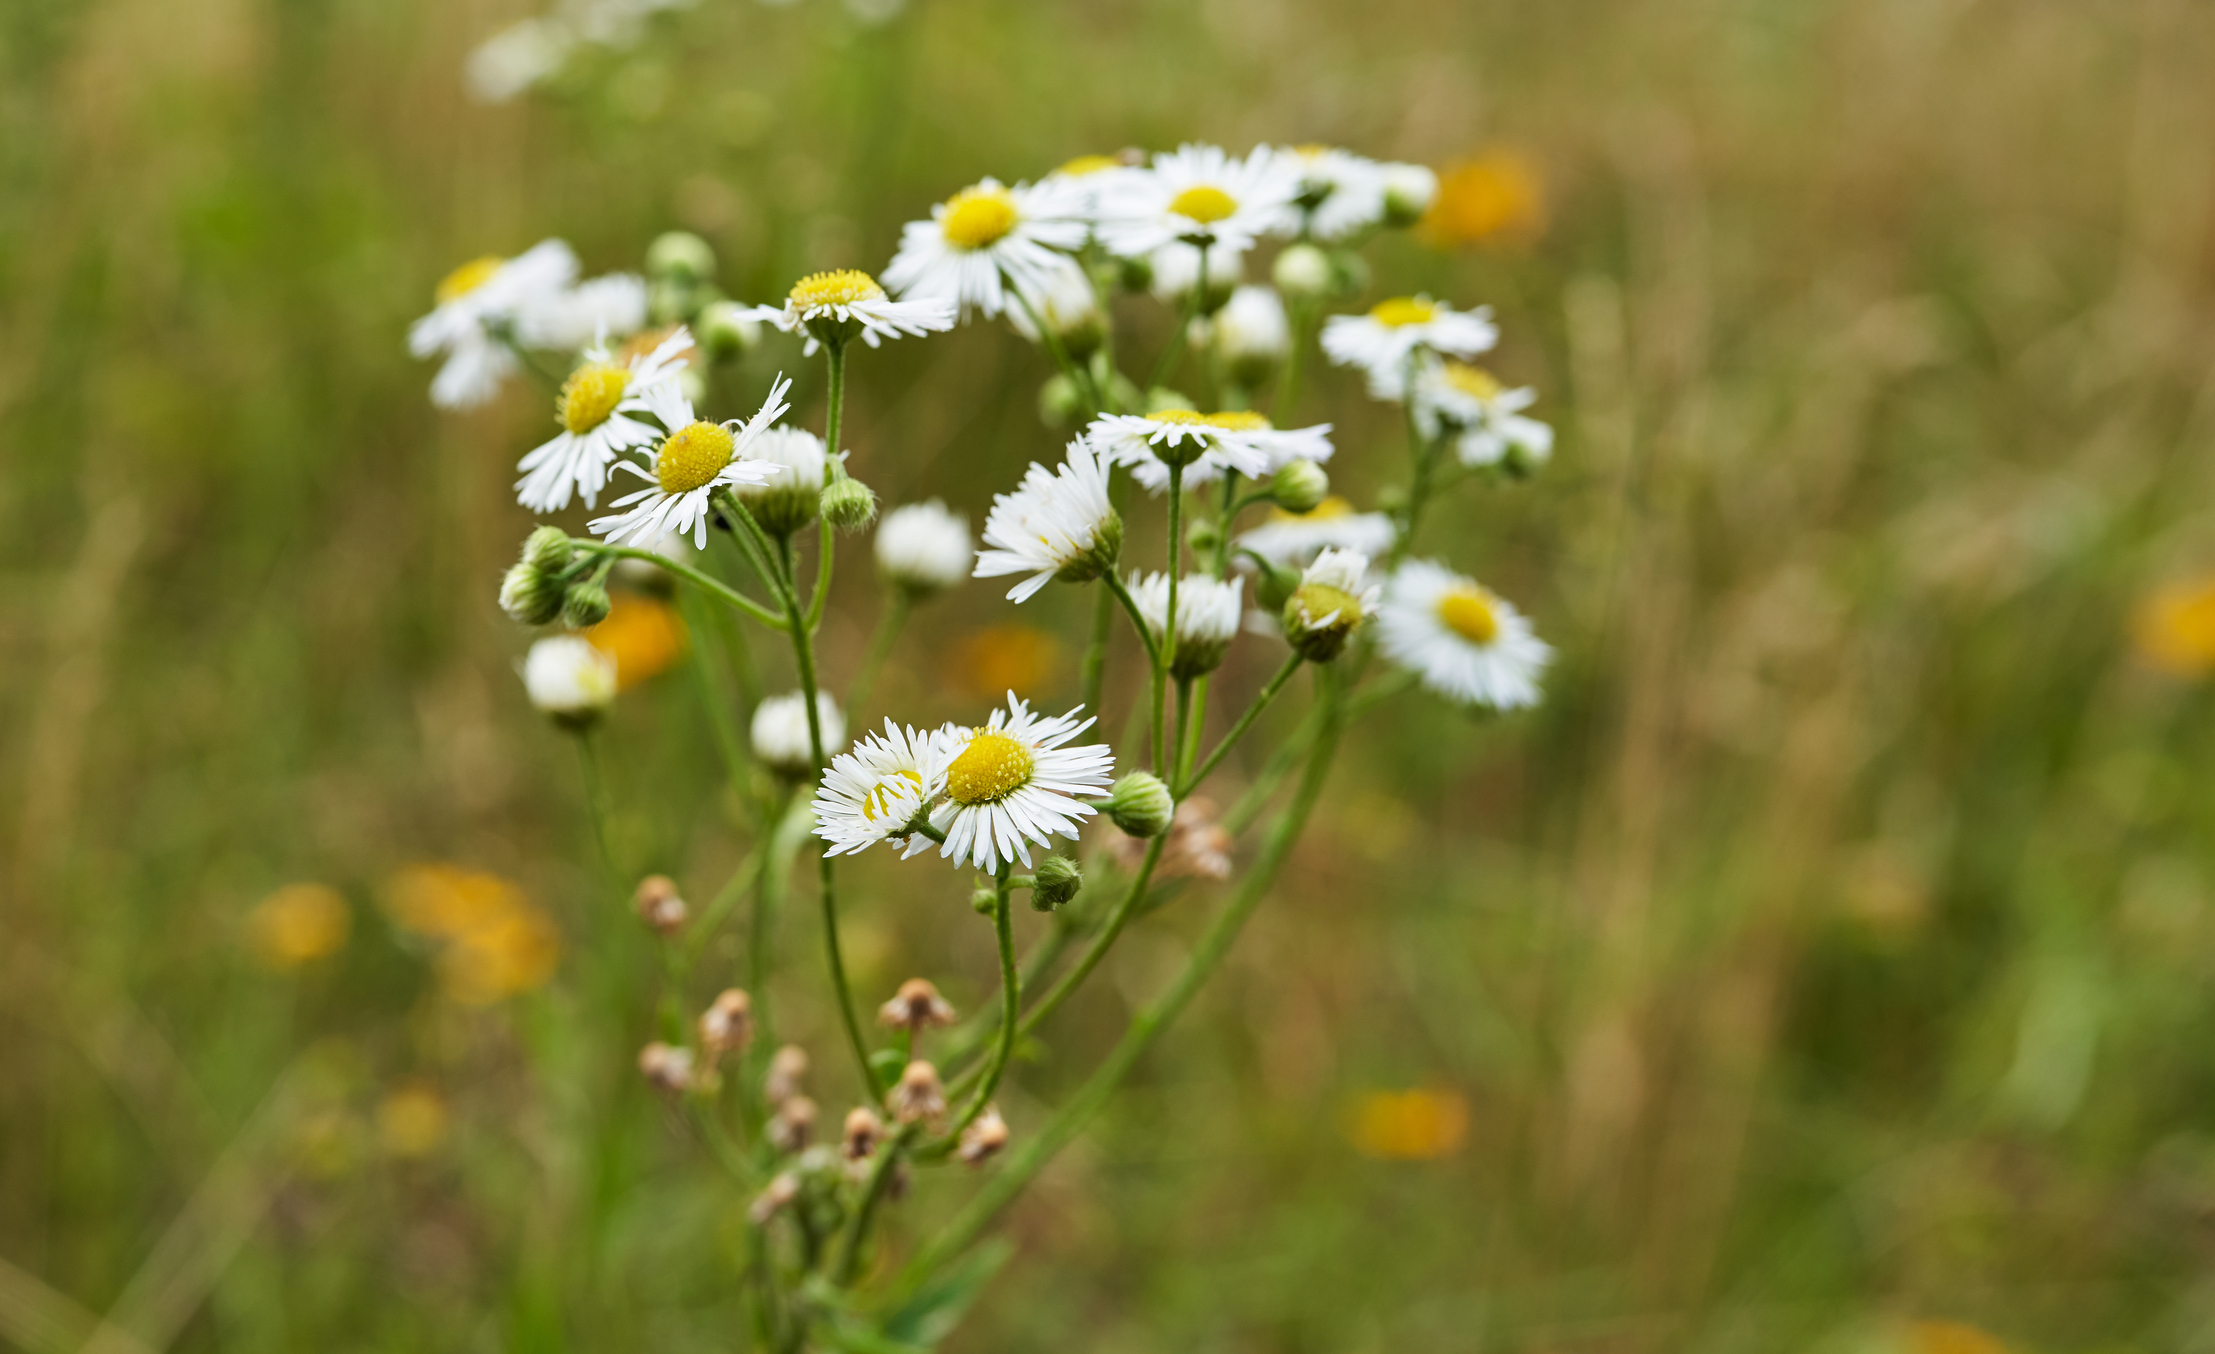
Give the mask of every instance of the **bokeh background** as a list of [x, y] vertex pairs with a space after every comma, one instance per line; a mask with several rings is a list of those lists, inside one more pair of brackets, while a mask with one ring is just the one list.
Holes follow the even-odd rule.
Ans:
[[[675, 225], [710, 239], [732, 295], [767, 300], [814, 267], [883, 266], [900, 225], [961, 184], [1128, 145], [1321, 141], [1460, 171], [1459, 215], [1377, 251], [1378, 286], [1498, 307], [1504, 372], [1537, 385], [1561, 446], [1532, 485], [1457, 500], [1427, 544], [1515, 597], [1563, 653], [1542, 711], [1481, 723], [1412, 697], [1362, 727], [1297, 858], [1225, 972], [1110, 1113], [1010, 1218], [1018, 1254], [947, 1349], [1301, 1351], [2215, 1350], [2215, 709], [2215, 385], [2210, 385], [2215, 16], [2193, 0], [1367, 0], [918, 0], [884, 23], [825, 1], [700, 0], [509, 105], [473, 103], [460, 74], [469, 48], [526, 11], [504, 0], [10, 0], [0, 29], [0, 1339], [26, 1350], [703, 1350], [736, 1345], [735, 1197], [633, 1071], [654, 955], [594, 867], [572, 748], [525, 708], [494, 585], [527, 525], [506, 486], [545, 415], [535, 388], [465, 418], [435, 415], [402, 335], [454, 263], [559, 234], [605, 272]], [[939, 494], [973, 515], [1062, 438], [1038, 418], [1039, 354], [982, 326], [862, 358], [849, 405], [856, 471], [894, 501]], [[679, 668], [627, 691], [607, 738], [617, 852], [709, 893], [739, 857], [698, 690]], [[978, 585], [923, 611], [868, 717], [968, 717], [1004, 684], [1072, 700], [1080, 618], [1064, 598], [1016, 612]], [[927, 972], [965, 1009], [990, 995], [991, 962], [958, 880], [857, 867], [851, 937], [864, 995]], [[1018, 1135], [1095, 1059], [1209, 910], [1197, 889], [1130, 938], [1007, 1103]], [[1341, 423], [1339, 481], [1359, 498], [1393, 473], [1392, 423], [1337, 372], [1317, 377], [1304, 411]], [[829, 1054], [807, 908], [790, 909], [791, 1011]], [[826, 640], [834, 669], [858, 656], [877, 604], [862, 568], [843, 579]], [[932, 1217], [967, 1187], [930, 1178], [904, 1208]], [[1228, 680], [1255, 685], [1274, 660], [1252, 645]]]

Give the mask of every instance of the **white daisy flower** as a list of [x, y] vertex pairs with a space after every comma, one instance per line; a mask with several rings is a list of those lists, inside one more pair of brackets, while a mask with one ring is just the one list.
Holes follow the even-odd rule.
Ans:
[[1091, 225], [1097, 226], [1101, 196], [1123, 175], [1134, 172], [1133, 167], [1117, 156], [1088, 154], [1067, 161], [1042, 178], [1041, 183], [1069, 195], [1075, 215]]
[[966, 517], [948, 510], [941, 499], [897, 507], [885, 515], [876, 531], [874, 547], [879, 573], [897, 586], [918, 594], [937, 592], [959, 583], [970, 568], [973, 543]]
[[691, 401], [675, 383], [654, 386], [649, 410], [671, 432], [658, 448], [650, 449], [647, 469], [625, 459], [615, 466], [649, 481], [648, 487], [614, 501], [613, 507], [624, 510], [591, 521], [588, 528], [614, 545], [628, 541], [641, 548], [670, 531], [691, 536], [697, 548], [705, 550], [712, 495], [719, 488], [761, 482], [778, 472], [776, 466], [745, 458], [753, 443], [789, 408], [783, 398], [792, 383], [780, 375], [759, 412], [751, 420], [718, 424], [695, 420]]
[[943, 730], [926, 731], [900, 727], [887, 717], [883, 734], [864, 737], [850, 750], [833, 758], [814, 798], [815, 833], [828, 844], [825, 855], [852, 854], [884, 840], [899, 838], [906, 843], [905, 859], [933, 845], [923, 833], [908, 834], [904, 829], [943, 791], [946, 757], [942, 754]]
[[932, 812], [931, 825], [945, 836], [942, 858], [968, 861], [974, 868], [993, 873], [1004, 860], [1030, 865], [1029, 843], [1049, 848], [1054, 835], [1076, 840], [1079, 820], [1097, 811], [1077, 796], [1095, 795], [1107, 789], [1113, 766], [1113, 752], [1103, 743], [1064, 747], [1094, 722], [1090, 717], [1078, 719], [1082, 706], [1054, 719], [1038, 717], [1010, 692], [1006, 710], [995, 709], [983, 728], [943, 730], [939, 763], [946, 801]]
[[1329, 242], [1345, 241], [1380, 223], [1386, 215], [1386, 168], [1372, 160], [1335, 147], [1308, 144], [1280, 152], [1294, 165], [1300, 178], [1297, 201], [1300, 215], [1300, 232], [1308, 238]]
[[1024, 602], [1057, 576], [1073, 582], [1089, 581], [1114, 564], [1121, 543], [1122, 525], [1109, 500], [1107, 462], [1097, 458], [1081, 437], [1068, 444], [1064, 465], [1052, 472], [1033, 462], [1015, 493], [996, 496], [982, 536], [991, 549], [979, 550], [972, 576], [981, 578], [1017, 574], [1031, 574], [1008, 592], [1010, 600]]
[[1435, 171], [1424, 165], [1408, 163], [1390, 163], [1380, 166], [1387, 219], [1396, 224], [1412, 224], [1423, 216], [1437, 195], [1438, 179]]
[[1409, 561], [1392, 576], [1379, 617], [1380, 639], [1387, 656], [1416, 674], [1424, 686], [1453, 700], [1505, 710], [1535, 705], [1539, 699], [1538, 679], [1551, 659], [1552, 649], [1535, 636], [1527, 618], [1488, 589], [1433, 562]]
[[1047, 291], [1054, 276], [1076, 271], [1068, 253], [1083, 248], [1088, 232], [1081, 196], [1055, 183], [1004, 185], [988, 177], [933, 208], [932, 219], [905, 225], [898, 254], [882, 274], [886, 285], [905, 298], [952, 300], [964, 320], [975, 310], [991, 318], [1013, 304], [1005, 295], [1005, 285], [1010, 283], [1030, 293]]
[[1083, 436], [1102, 457], [1129, 468], [1138, 482], [1156, 493], [1167, 487], [1171, 460], [1183, 463], [1182, 480], [1187, 487], [1217, 481], [1226, 469], [1255, 478], [1265, 478], [1293, 459], [1327, 462], [1334, 452], [1329, 439], [1331, 424], [1284, 430], [1275, 429], [1264, 415], [1250, 411], [1224, 411], [1208, 414], [1170, 408], [1143, 415], [1108, 415], [1095, 419]]
[[1042, 320], [1073, 358], [1081, 359], [1097, 348], [1104, 334], [1105, 322], [1093, 284], [1080, 265], [1073, 263], [1046, 276], [1036, 285], [1024, 284], [1014, 288], [1017, 294], [1005, 310], [1011, 326], [1027, 341], [1042, 342], [1037, 321]]
[[556, 402], [556, 418], [563, 431], [519, 461], [518, 501], [536, 513], [552, 513], [568, 507], [573, 492], [581, 495], [588, 507], [594, 507], [611, 465], [621, 452], [651, 444], [664, 435], [663, 430], [630, 415], [650, 412], [657, 387], [676, 382], [687, 364], [683, 354], [693, 345], [690, 335], [681, 327], [651, 351], [618, 363], [602, 345], [586, 351], [585, 360], [565, 381]]
[[1332, 495], [1307, 513], [1296, 514], [1275, 509], [1263, 524], [1237, 537], [1236, 545], [1279, 565], [1301, 564], [1326, 547], [1353, 550], [1368, 555], [1380, 554], [1391, 546], [1396, 527], [1384, 512], [1357, 513], [1346, 499]]
[[646, 324], [648, 311], [647, 288], [642, 277], [623, 273], [601, 276], [537, 298], [519, 310], [514, 324], [518, 340], [528, 347], [574, 352], [593, 344], [639, 332]]
[[733, 492], [766, 531], [775, 536], [789, 535], [815, 518], [826, 483], [829, 458], [822, 438], [804, 429], [773, 427], [765, 430], [748, 449], [748, 456], [768, 467], [768, 475], [754, 483], [737, 486]]
[[1110, 251], [1125, 258], [1149, 255], [1171, 241], [1226, 244], [1243, 251], [1259, 237], [1279, 230], [1295, 219], [1292, 204], [1300, 186], [1298, 170], [1269, 147], [1258, 147], [1246, 157], [1234, 158], [1215, 146], [1188, 144], [1175, 152], [1156, 156], [1147, 170], [1125, 172], [1103, 187], [1098, 204], [1100, 238]]
[[955, 304], [939, 297], [893, 302], [876, 280], [862, 271], [847, 269], [812, 274], [795, 283], [783, 306], [758, 306], [745, 313], [788, 333], [807, 336], [804, 352], [812, 356], [822, 341], [846, 342], [857, 336], [873, 348], [885, 338], [917, 336], [953, 328], [955, 321]]
[[1234, 291], [1226, 305], [1208, 323], [1210, 340], [1218, 356], [1235, 375], [1251, 383], [1264, 377], [1287, 356], [1291, 342], [1290, 324], [1282, 301], [1275, 289], [1265, 286], [1241, 286]]
[[[796, 691], [762, 699], [756, 706], [750, 725], [750, 742], [756, 758], [779, 773], [801, 777], [816, 767], [809, 726], [806, 697], [803, 692]], [[826, 757], [846, 745], [845, 717], [828, 692], [817, 692], [816, 712]]]
[[465, 80], [471, 94], [482, 103], [499, 103], [511, 100], [559, 71], [580, 43], [572, 26], [557, 17], [545, 16], [522, 19], [484, 40], [471, 51], [465, 62]]
[[612, 703], [617, 691], [616, 661], [579, 635], [563, 635], [540, 639], [532, 645], [522, 665], [522, 676], [529, 700], [535, 708], [565, 723], [587, 722]]
[[577, 259], [566, 243], [549, 238], [511, 260], [487, 255], [456, 268], [437, 285], [435, 309], [412, 324], [408, 338], [411, 353], [420, 359], [443, 353], [448, 357], [430, 388], [433, 403], [441, 408], [464, 409], [490, 401], [504, 379], [519, 368], [518, 360], [499, 332], [511, 324], [521, 309], [546, 295], [567, 287], [577, 274]]
[[[1207, 575], [1187, 575], [1179, 579], [1177, 593], [1177, 635], [1173, 674], [1188, 678], [1206, 674], [1220, 665], [1229, 643], [1241, 626], [1244, 578], [1219, 580]], [[1141, 579], [1134, 574], [1130, 584], [1132, 599], [1158, 642], [1167, 629], [1169, 575], [1155, 572]]]
[[[1173, 242], [1157, 248], [1151, 256], [1151, 278], [1149, 289], [1157, 300], [1172, 305], [1184, 302], [1198, 283], [1203, 248], [1185, 242]], [[1204, 254], [1207, 265], [1207, 285], [1210, 296], [1220, 297], [1230, 292], [1242, 277], [1244, 249], [1224, 242], [1205, 246]]]
[[1335, 315], [1325, 323], [1321, 341], [1325, 353], [1336, 363], [1360, 368], [1368, 374], [1371, 393], [1381, 399], [1400, 399], [1405, 395], [1410, 363], [1420, 351], [1465, 359], [1493, 347], [1499, 337], [1487, 306], [1463, 313], [1425, 296], [1389, 298], [1361, 316]]
[[1497, 464], [1515, 450], [1532, 464], [1549, 458], [1553, 442], [1553, 428], [1521, 413], [1538, 399], [1533, 387], [1506, 388], [1488, 370], [1449, 359], [1425, 365], [1417, 373], [1414, 386], [1414, 414], [1422, 434], [1435, 438], [1445, 431], [1454, 435], [1458, 457], [1470, 466]]

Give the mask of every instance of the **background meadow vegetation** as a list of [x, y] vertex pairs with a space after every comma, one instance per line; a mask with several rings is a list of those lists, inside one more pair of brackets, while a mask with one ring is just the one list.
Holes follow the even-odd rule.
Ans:
[[[1488, 723], [1407, 698], [1347, 749], [1315, 828], [1231, 963], [1110, 1114], [1010, 1218], [1017, 1250], [949, 1351], [2215, 1351], [2215, 514], [2214, 330], [2215, 12], [2190, 0], [1368, 0], [922, 0], [875, 26], [831, 1], [700, 0], [513, 105], [473, 104], [460, 78], [468, 48], [524, 12], [511, 0], [9, 0], [0, 18], [0, 1340], [24, 1350], [710, 1350], [737, 1344], [735, 1198], [634, 1072], [654, 954], [593, 861], [572, 749], [526, 708], [494, 587], [528, 524], [507, 485], [546, 410], [531, 386], [465, 418], [434, 414], [403, 332], [454, 263], [559, 234], [605, 272], [675, 225], [709, 238], [733, 296], [773, 299], [803, 270], [884, 264], [901, 224], [964, 183], [1128, 145], [1322, 141], [1444, 167], [1476, 160], [1456, 217], [1378, 253], [1378, 295], [1418, 289], [1499, 308], [1504, 373], [1538, 386], [1561, 445], [1532, 486], [1453, 504], [1429, 544], [1515, 598], [1563, 654], [1539, 712]], [[972, 516], [1063, 439], [1036, 416], [1043, 355], [982, 325], [860, 356], [848, 402], [855, 471], [893, 502], [938, 494]], [[681, 667], [626, 692], [608, 738], [618, 849], [707, 894], [738, 859], [696, 690]], [[1075, 697], [1077, 655], [1045, 634], [1067, 597], [1015, 611], [975, 584], [924, 610], [864, 719], [968, 717], [1011, 681], [1056, 708]], [[953, 878], [921, 886], [873, 858], [854, 868], [847, 913], [862, 994], [929, 972], [965, 1010], [992, 991], [989, 947]], [[1074, 1084], [1208, 911], [1197, 889], [1130, 937], [1025, 1085], [1044, 1100]], [[1389, 409], [1340, 420], [1338, 481], [1362, 499], [1397, 461]], [[792, 1019], [829, 1040], [807, 910], [791, 909]], [[876, 605], [856, 569], [824, 634], [833, 667], [851, 669]], [[1351, 376], [1318, 373], [1306, 409], [1359, 407]], [[753, 363], [802, 373], [798, 408], [820, 402], [818, 374], [772, 344]], [[927, 1178], [905, 1209], [932, 1217], [965, 1187]], [[1257, 644], [1231, 661], [1249, 686], [1274, 662]], [[1040, 1102], [1006, 1101], [1019, 1136]]]

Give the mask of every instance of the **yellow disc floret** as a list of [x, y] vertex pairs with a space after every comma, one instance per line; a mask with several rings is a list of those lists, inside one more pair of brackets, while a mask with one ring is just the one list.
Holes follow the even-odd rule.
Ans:
[[963, 190], [947, 201], [940, 223], [944, 239], [955, 247], [968, 250], [984, 249], [1005, 237], [1016, 225], [1017, 213], [1012, 196], [1005, 188], [977, 186]]
[[1081, 177], [1120, 167], [1122, 163], [1117, 157], [1107, 155], [1091, 154], [1072, 158], [1061, 165], [1055, 172], [1066, 177]]
[[[865, 819], [873, 823], [881, 816], [892, 812], [896, 798], [904, 797], [904, 789], [889, 777], [875, 784], [861, 799], [861, 807]], [[920, 791], [922, 784], [920, 773], [901, 767], [892, 773], [893, 777], [903, 778]]]
[[1262, 414], [1252, 411], [1219, 411], [1205, 417], [1202, 421], [1210, 426], [1230, 431], [1246, 432], [1268, 430], [1272, 427], [1270, 420]]
[[802, 310], [825, 306], [844, 305], [885, 299], [886, 294], [881, 286], [868, 274], [859, 270], [842, 269], [809, 275], [794, 284], [789, 294], [789, 304]]
[[1442, 597], [1436, 607], [1438, 618], [1452, 631], [1476, 645], [1487, 645], [1495, 640], [1499, 631], [1499, 620], [1490, 595], [1477, 588], [1457, 588]]
[[578, 367], [564, 383], [557, 400], [557, 415], [563, 427], [571, 434], [583, 434], [605, 423], [622, 399], [630, 379], [627, 368], [608, 363], [594, 362]]
[[435, 299], [438, 305], [445, 305], [475, 290], [491, 279], [504, 263], [504, 259], [495, 255], [486, 255], [470, 261], [454, 269], [439, 282], [435, 290]]
[[1005, 798], [1029, 782], [1036, 762], [1030, 748], [1010, 735], [989, 728], [975, 731], [968, 746], [952, 762], [947, 771], [947, 791], [955, 802], [965, 805], [989, 804]]
[[1220, 188], [1202, 185], [1183, 190], [1169, 204], [1169, 211], [1204, 225], [1209, 225], [1233, 215], [1238, 209], [1237, 201]]
[[1268, 520], [1272, 522], [1306, 522], [1325, 521], [1344, 518], [1354, 514], [1353, 504], [1342, 496], [1332, 495], [1322, 500], [1317, 506], [1305, 513], [1293, 513], [1280, 508], [1271, 509]]
[[662, 445], [655, 464], [656, 479], [663, 493], [674, 495], [698, 489], [710, 483], [730, 464], [735, 448], [735, 439], [729, 430], [713, 423], [694, 422], [672, 434]]
[[1164, 409], [1151, 412], [1145, 416], [1154, 422], [1181, 425], [1201, 425], [1209, 422], [1208, 417], [1193, 410], [1185, 409]]
[[1490, 402], [1499, 396], [1503, 388], [1499, 380], [1485, 369], [1461, 362], [1449, 361], [1443, 364], [1442, 375], [1452, 388], [1479, 401]]
[[1437, 308], [1436, 303], [1424, 297], [1400, 297], [1386, 300], [1376, 305], [1370, 313], [1370, 317], [1382, 325], [1395, 328], [1430, 322], [1434, 318]]

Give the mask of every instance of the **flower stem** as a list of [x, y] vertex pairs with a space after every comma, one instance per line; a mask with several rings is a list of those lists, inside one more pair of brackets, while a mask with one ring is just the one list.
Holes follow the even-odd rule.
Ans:
[[597, 754], [589, 731], [579, 731], [575, 736], [590, 821], [601, 862], [612, 878], [620, 878], [609, 844], [606, 828], [607, 809], [604, 783]]
[[1285, 661], [1239, 719], [1197, 769], [1182, 778], [1174, 792], [1175, 798], [1181, 800], [1206, 779], [1229, 751], [1249, 730], [1262, 711], [1271, 703], [1304, 660], [1294, 652]]
[[995, 899], [994, 919], [1003, 990], [1001, 1033], [983, 1078], [968, 1106], [946, 1136], [950, 1140], [956, 1139], [983, 1111], [1000, 1082], [1011, 1059], [1019, 1032], [1020, 1014], [1020, 984], [1016, 966], [1012, 930], [1009, 861], [1002, 860], [995, 876]]
[[851, 1283], [858, 1272], [862, 1253], [877, 1210], [897, 1169], [898, 1160], [913, 1139], [918, 1126], [911, 1124], [901, 1127], [879, 1150], [864, 1188], [863, 1195], [846, 1228], [832, 1275], [834, 1282], [843, 1285]]
[[638, 560], [654, 564], [724, 602], [769, 628], [783, 630], [787, 622], [767, 608], [704, 573], [652, 551], [631, 548], [593, 544], [586, 547], [605, 556]]
[[1182, 554], [1181, 523], [1182, 487], [1182, 463], [1173, 460], [1169, 467], [1167, 498], [1168, 533], [1167, 558], [1168, 577], [1166, 610], [1153, 677], [1154, 769], [1165, 781], [1174, 779], [1174, 769], [1169, 760], [1169, 732], [1165, 716], [1166, 686], [1174, 660], [1177, 634], [1178, 588]]
[[1127, 588], [1118, 575], [1110, 571], [1102, 574], [1102, 580], [1108, 589], [1123, 606], [1143, 642], [1151, 664], [1160, 668], [1159, 649], [1152, 631]]
[[[1115, 602], [1112, 588], [1104, 588], [1096, 595], [1090, 642], [1083, 661], [1081, 686], [1083, 707], [1098, 720], [1101, 716], [1100, 705], [1104, 684], [1106, 663]], [[1096, 733], [1104, 734], [1104, 729], [1096, 725]]]
[[1126, 892], [1078, 961], [1022, 1019], [1018, 1033], [1027, 1034], [1050, 1017], [1086, 979], [1113, 946], [1127, 923], [1136, 912], [1139, 900], [1143, 898], [1168, 839], [1166, 830], [1150, 840], [1140, 868]]
[[1070, 379], [1093, 414], [1105, 409], [1101, 395], [1090, 374], [1071, 358], [1059, 337], [1046, 323], [1022, 288], [1011, 284], [1008, 288], [1040, 336], [1043, 344], [1056, 363]]

